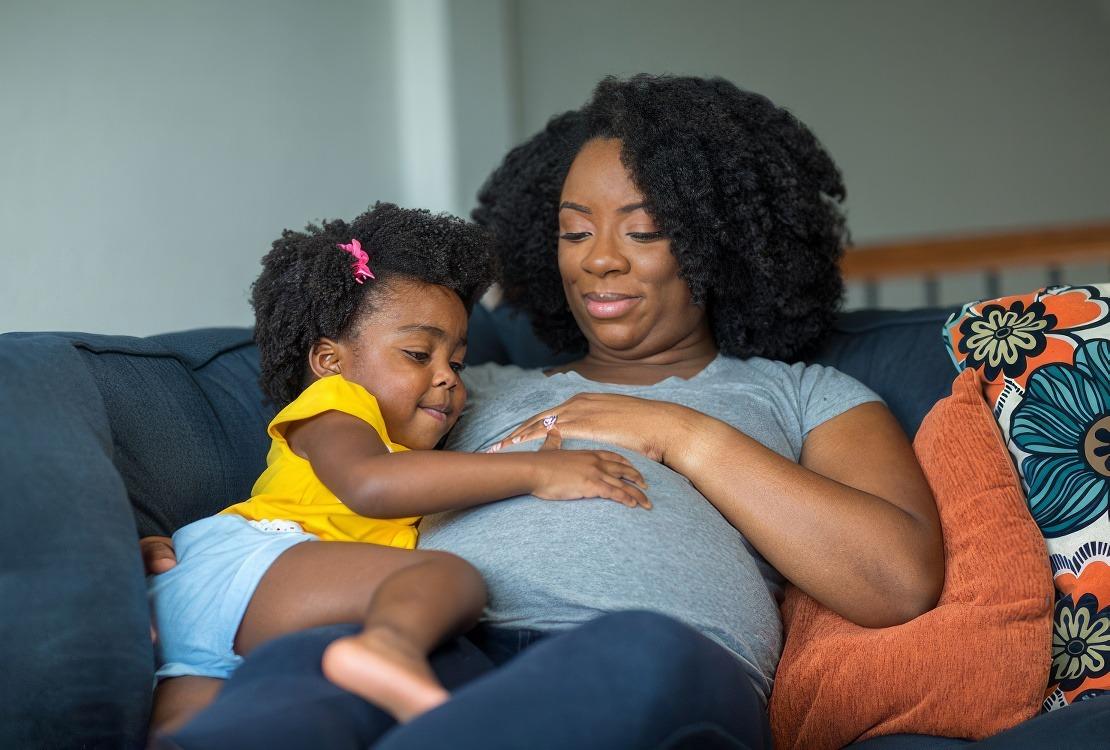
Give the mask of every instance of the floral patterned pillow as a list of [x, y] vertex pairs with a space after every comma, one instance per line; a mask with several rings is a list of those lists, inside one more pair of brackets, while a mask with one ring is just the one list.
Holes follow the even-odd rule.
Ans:
[[977, 369], [987, 400], [991, 405], [1023, 483], [1029, 508], [1046, 541], [1056, 588], [1050, 680], [1043, 708], [1052, 710], [1110, 692], [1110, 402], [1110, 284], [1083, 286], [1052, 286], [1033, 293], [970, 303], [945, 324], [944, 336], [957, 369]]

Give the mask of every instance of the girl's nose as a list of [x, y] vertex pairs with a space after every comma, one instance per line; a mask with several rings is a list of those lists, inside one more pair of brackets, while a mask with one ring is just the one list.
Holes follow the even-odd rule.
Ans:
[[452, 368], [449, 362], [448, 362], [437, 368], [436, 372], [433, 378], [433, 386], [440, 387], [453, 388], [458, 385], [459, 379], [458, 373]]

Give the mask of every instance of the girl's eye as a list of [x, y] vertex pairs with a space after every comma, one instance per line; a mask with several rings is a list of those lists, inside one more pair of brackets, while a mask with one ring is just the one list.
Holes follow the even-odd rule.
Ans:
[[655, 241], [666, 238], [666, 233], [663, 231], [657, 231], [653, 232], [636, 232], [630, 233], [627, 235], [635, 241], [645, 243]]
[[422, 363], [429, 361], [430, 357], [428, 353], [417, 351], [407, 350], [403, 350], [405, 354], [415, 361]]
[[466, 367], [465, 363], [459, 362], [451, 362], [450, 365], [451, 369], [456, 373], [463, 371]]
[[560, 239], [572, 242], [578, 242], [583, 240], [589, 236], [590, 232], [567, 232], [559, 235]]

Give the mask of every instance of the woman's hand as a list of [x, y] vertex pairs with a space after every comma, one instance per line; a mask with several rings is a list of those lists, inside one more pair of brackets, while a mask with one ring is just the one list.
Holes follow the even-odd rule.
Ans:
[[667, 457], [685, 443], [686, 432], [693, 429], [699, 418], [708, 419], [705, 415], [674, 403], [615, 394], [580, 393], [557, 406], [539, 413], [524, 422], [504, 439], [489, 448], [487, 452], [497, 452], [507, 445], [544, 438], [549, 430], [557, 428], [564, 438], [588, 439], [620, 446], [640, 453], [653, 460], [668, 464]]
[[541, 450], [531, 455], [535, 462], [535, 481], [530, 493], [544, 500], [569, 500], [599, 498], [612, 500], [630, 507], [652, 508], [644, 492], [646, 484], [642, 476], [625, 457], [613, 452], [600, 450], [560, 450], [562, 437], [558, 429], [552, 429], [546, 433], [546, 440]]
[[171, 537], [163, 536], [150, 536], [139, 539], [140, 549], [146, 575], [154, 575], [166, 572], [171, 569], [177, 564], [176, 555]]

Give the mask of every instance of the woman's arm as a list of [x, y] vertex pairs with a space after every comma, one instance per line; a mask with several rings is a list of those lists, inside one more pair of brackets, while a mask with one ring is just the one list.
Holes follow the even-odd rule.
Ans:
[[663, 460], [688, 478], [787, 579], [829, 608], [862, 626], [881, 627], [904, 623], [934, 607], [943, 584], [943, 549], [939, 520], [932, 494], [901, 428], [885, 406], [871, 402], [856, 407], [812, 430], [804, 443], [800, 464], [795, 464], [720, 421], [695, 412], [685, 415], [689, 421], [681, 442], [667, 448]]
[[317, 477], [348, 507], [361, 515], [376, 518], [399, 518], [459, 509], [524, 494], [555, 500], [587, 498], [607, 498], [632, 507], [651, 507], [642, 490], [644, 479], [625, 457], [609, 451], [559, 451], [557, 439], [549, 442], [542, 451], [493, 455], [424, 450], [389, 453], [378, 434], [359, 418], [337, 411], [330, 411], [292, 425], [285, 433], [291, 449], [310, 462]]
[[810, 431], [798, 463], [788, 460], [722, 421], [680, 405], [611, 394], [581, 394], [528, 420], [503, 442], [541, 438], [544, 418], [554, 414], [563, 436], [600, 440], [641, 452], [683, 474], [786, 578], [829, 608], [862, 626], [883, 627], [907, 621], [934, 607], [943, 582], [943, 547], [934, 500], [907, 439], [886, 407], [877, 403], [860, 405]]

